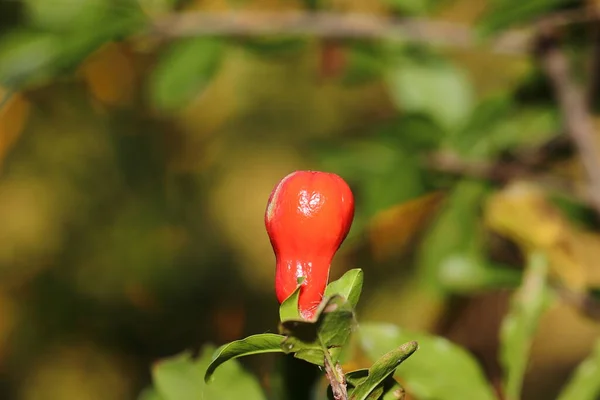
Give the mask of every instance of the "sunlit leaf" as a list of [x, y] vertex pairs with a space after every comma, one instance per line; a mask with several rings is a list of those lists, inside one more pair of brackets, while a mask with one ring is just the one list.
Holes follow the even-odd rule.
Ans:
[[[405, 394], [404, 390], [396, 380], [394, 379], [392, 375], [388, 375], [384, 380], [367, 398], [369, 400], [399, 400], [403, 399]], [[348, 393], [351, 397], [357, 386], [366, 381], [370, 370], [365, 368], [348, 372], [345, 375], [346, 382], [348, 386]], [[329, 399], [333, 399], [333, 394], [330, 387], [328, 389], [328, 395]]]
[[164, 400], [164, 398], [154, 389], [147, 389], [142, 391], [138, 397], [137, 400]]
[[503, 320], [500, 334], [501, 342], [500, 358], [504, 367], [505, 372], [504, 383], [507, 399], [512, 400], [519, 400], [521, 387], [527, 365], [530, 347], [541, 316], [549, 304], [548, 299], [548, 288], [546, 282], [548, 266], [544, 255], [539, 253], [533, 253], [529, 255], [527, 268], [524, 276], [522, 285], [513, 297], [508, 315]]
[[[301, 315], [298, 304], [300, 294], [302, 286], [302, 282], [299, 282], [298, 285], [292, 294], [285, 299], [280, 306], [279, 311], [280, 319], [281, 321], [297, 319], [301, 319]], [[304, 280], [304, 278], [301, 279]]]
[[584, 360], [580, 364], [558, 397], [558, 400], [594, 400], [598, 398], [600, 394], [600, 340], [596, 342], [593, 352]]
[[214, 379], [211, 384], [205, 384], [204, 375], [211, 361], [214, 348], [210, 346], [205, 346], [199, 359], [194, 360], [189, 353], [183, 353], [155, 364], [152, 370], [155, 388], [163, 400], [196, 400], [200, 399], [209, 400], [244, 398], [250, 400], [262, 400], [266, 398], [255, 378], [243, 370], [237, 361], [233, 360], [225, 364], [215, 372]]
[[159, 394], [166, 400], [183, 400], [203, 397], [203, 372], [202, 365], [194, 362], [189, 354], [185, 353], [169, 359], [161, 361], [153, 367], [153, 378]]
[[370, 394], [379, 386], [383, 383], [385, 379], [394, 374], [399, 365], [415, 352], [419, 348], [416, 341], [406, 343], [395, 349], [388, 352], [378, 359], [369, 369], [369, 373], [365, 380], [358, 384], [350, 397], [350, 400], [366, 400]]
[[455, 131], [465, 124], [474, 107], [474, 100], [470, 81], [463, 71], [456, 66], [437, 60], [419, 60], [406, 58], [397, 63], [388, 73], [389, 90], [392, 98], [401, 111], [409, 113], [420, 113], [430, 117], [449, 132]]
[[567, 220], [563, 217], [558, 208], [552, 205], [546, 198], [544, 193], [533, 184], [522, 182], [514, 182], [501, 191], [495, 193], [485, 202], [484, 213], [485, 223], [494, 231], [513, 241], [524, 251], [531, 249], [541, 250], [547, 255], [550, 266], [550, 275], [570, 290], [577, 293], [583, 293], [587, 285], [586, 270], [582, 257], [577, 250], [578, 246], [573, 242], [580, 240]]
[[348, 271], [339, 279], [328, 284], [325, 291], [324, 297], [328, 298], [338, 294], [347, 300], [352, 308], [355, 308], [359, 300], [362, 289], [364, 275], [361, 269], [353, 269]]
[[135, 10], [137, 7], [136, 3], [128, 0], [121, 0], [118, 5], [112, 2], [104, 0], [52, 1], [24, 0], [25, 12], [31, 24], [43, 30], [64, 31], [79, 29], [92, 26], [97, 26], [106, 18], [110, 15], [117, 15], [126, 12]]
[[466, 399], [493, 400], [495, 396], [491, 388], [487, 383], [482, 370], [475, 360], [467, 351], [445, 339], [427, 334], [406, 331], [390, 324], [372, 323], [362, 323], [358, 332], [362, 348], [370, 358], [377, 359], [390, 350], [412, 340], [419, 342], [419, 352], [408, 360], [405, 366], [397, 370], [395, 375], [399, 378], [410, 393], [423, 400], [462, 400]]

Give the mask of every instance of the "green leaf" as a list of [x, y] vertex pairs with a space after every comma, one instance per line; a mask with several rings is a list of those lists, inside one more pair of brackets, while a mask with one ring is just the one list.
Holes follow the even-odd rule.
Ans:
[[388, 86], [392, 99], [400, 110], [404, 112], [424, 114], [431, 118], [447, 131], [452, 132], [458, 129], [466, 122], [474, 107], [474, 97], [471, 83], [464, 72], [456, 66], [440, 60], [409, 58], [403, 57], [388, 73]]
[[545, 255], [538, 253], [528, 254], [528, 264], [523, 277], [523, 284], [513, 296], [509, 313], [503, 320], [500, 335], [501, 344], [500, 357], [505, 372], [504, 381], [506, 396], [507, 400], [515, 400], [519, 399], [523, 379], [527, 364], [530, 347], [541, 316], [548, 306], [549, 302], [549, 291], [546, 281], [548, 267]]
[[211, 381], [211, 377], [215, 370], [222, 364], [229, 360], [239, 357], [251, 355], [278, 352], [282, 352], [281, 344], [284, 337], [280, 335], [267, 333], [255, 335], [223, 345], [216, 350], [212, 359], [206, 371], [204, 378], [205, 383]]
[[[390, 375], [385, 378], [382, 384], [378, 385], [378, 390], [373, 391], [366, 399], [389, 400], [398, 400], [403, 398], [404, 394], [404, 390], [396, 380]], [[346, 382], [348, 386], [348, 393], [350, 397], [357, 386], [366, 381], [369, 374], [369, 369], [358, 369], [360, 370], [351, 371], [345, 374]], [[330, 386], [328, 389], [328, 395], [329, 399], [333, 399], [333, 394]]]
[[[479, 207], [487, 191], [486, 185], [480, 181], [464, 180], [456, 184], [446, 203], [443, 210], [426, 235], [419, 248], [417, 261], [422, 282], [429, 287], [437, 291], [463, 292], [486, 286], [489, 282], [484, 256], [485, 255]], [[457, 230], [458, 225], [461, 229]]]
[[161, 361], [153, 367], [153, 375], [154, 383], [160, 395], [167, 400], [183, 400], [203, 397], [203, 383], [202, 378], [203, 370], [201, 365], [194, 362], [190, 353], [183, 353], [172, 358]]
[[380, 398], [380, 400], [402, 400], [405, 396], [405, 392], [402, 386], [392, 378], [387, 380], [384, 384], [384, 390], [383, 397]]
[[19, 32], [13, 32], [3, 37], [0, 43], [0, 85], [12, 87], [18, 85], [34, 76], [38, 79], [42, 79], [54, 73], [56, 60], [60, 57], [61, 49], [61, 44], [59, 39], [56, 35], [45, 33], [21, 31]]
[[[520, 106], [507, 96], [493, 96], [479, 103], [465, 127], [450, 137], [447, 145], [459, 154], [461, 158], [488, 161], [497, 157], [503, 152], [539, 146], [548, 141], [560, 131], [560, 120], [556, 111], [551, 107], [527, 106]], [[522, 134], [527, 131], [527, 135]]]
[[164, 400], [164, 399], [155, 389], [151, 388], [142, 391], [139, 396], [137, 400]]
[[172, 111], [183, 107], [204, 89], [210, 82], [218, 70], [223, 56], [223, 45], [219, 40], [208, 38], [194, 38], [181, 41], [173, 45], [160, 61], [152, 73], [150, 84], [150, 94], [153, 105], [160, 110], [167, 111]]
[[597, 339], [593, 352], [583, 361], [579, 365], [571, 378], [560, 394], [557, 400], [596, 400], [600, 395], [600, 340]]
[[162, 400], [210, 400], [233, 399], [262, 400], [266, 398], [255, 378], [250, 374], [244, 371], [237, 361], [233, 361], [224, 365], [215, 372], [215, 380], [210, 386], [203, 381], [204, 374], [211, 361], [211, 356], [214, 351], [214, 347], [205, 345], [199, 358], [195, 361], [188, 352], [161, 361], [155, 365], [152, 370], [155, 387]]
[[366, 380], [369, 374], [369, 369], [367, 368], [363, 368], [365, 369], [360, 369], [352, 371], [349, 372], [345, 374], [345, 378], [348, 385], [349, 386], [355, 387], [359, 385]]
[[489, 264], [484, 258], [484, 254], [470, 253], [459, 253], [449, 255], [443, 260], [439, 266], [438, 277], [445, 287], [455, 293], [471, 293], [482, 290], [487, 289], [514, 287], [518, 286], [521, 276], [520, 272], [506, 266]]
[[170, 11], [173, 11], [174, 8], [187, 0], [137, 0], [142, 8], [142, 9], [151, 14], [163, 14]]
[[308, 10], [312, 11], [316, 11], [318, 9], [320, 1], [318, 0], [303, 0], [304, 7]]
[[297, 319], [301, 319], [301, 315], [299, 310], [298, 303], [302, 284], [305, 278], [301, 277], [296, 288], [293, 293], [284, 300], [281, 305], [279, 311], [281, 321]]
[[429, 0], [384, 0], [383, 2], [388, 4], [396, 10], [403, 13], [410, 15], [421, 15], [427, 12], [430, 4]]
[[[110, 16], [114, 17], [115, 13], [114, 4], [109, 1], [103, 0], [54, 1], [24, 0], [25, 11], [30, 23], [41, 30], [61, 31], [74, 30], [80, 30], [85, 27], [88, 31], [91, 27], [103, 26], [99, 23]], [[138, 7], [136, 3], [126, 0], [121, 0], [119, 6], [119, 13], [137, 11]]]
[[[280, 344], [285, 353], [293, 353], [300, 352], [300, 358], [318, 365], [323, 365], [324, 357], [324, 352], [333, 349], [332, 354], [333, 361], [335, 362], [340, 350], [347, 342], [355, 322], [353, 309], [346, 299], [337, 294], [322, 303], [317, 313], [316, 321], [296, 320], [288, 320], [281, 323], [280, 329], [282, 334], [288, 337]], [[320, 352], [322, 356], [318, 357]]]
[[285, 57], [294, 56], [306, 47], [307, 41], [303, 38], [279, 36], [264, 36], [266, 37], [248, 38], [244, 38], [238, 41], [243, 47], [247, 51], [258, 54], [259, 56], [272, 57]]
[[495, 0], [480, 22], [479, 31], [484, 36], [488, 36], [510, 27], [513, 25], [527, 23], [531, 20], [563, 5], [572, 4], [578, 4], [572, 0], [531, 0], [525, 1], [503, 0]]
[[401, 379], [407, 390], [421, 400], [462, 400], [466, 399], [489, 400], [495, 400], [495, 395], [487, 382], [479, 365], [467, 351], [445, 339], [427, 334], [407, 331], [390, 324], [368, 323], [363, 323], [358, 330], [361, 346], [369, 357], [376, 359], [387, 352], [389, 348], [394, 348], [408, 341], [414, 340], [419, 343], [419, 354], [412, 358], [406, 368], [402, 368], [396, 371], [396, 376]]
[[385, 59], [383, 53], [379, 47], [370, 42], [358, 42], [350, 45], [345, 49], [347, 60], [342, 82], [346, 85], [358, 85], [368, 83], [380, 78], [385, 71]]
[[306, 361], [315, 365], [323, 366], [324, 362], [325, 354], [321, 347], [316, 348], [304, 348], [294, 353], [294, 357], [302, 360]]
[[339, 279], [328, 284], [324, 296], [327, 297], [331, 297], [335, 295], [339, 295], [345, 298], [350, 304], [352, 308], [356, 307], [358, 303], [362, 289], [364, 277], [363, 271], [360, 269], [353, 269], [348, 271]]
[[41, 84], [61, 73], [67, 72], [79, 66], [82, 60], [104, 43], [117, 37], [126, 35], [138, 29], [144, 21], [140, 13], [129, 12], [112, 16], [90, 30], [88, 25], [77, 32], [59, 33], [54, 32], [17, 30], [3, 36], [0, 42], [0, 85], [22, 88], [26, 85], [36, 85]]
[[383, 383], [385, 379], [393, 375], [397, 367], [418, 349], [418, 343], [414, 341], [406, 343], [395, 349], [387, 353], [380, 358], [369, 368], [369, 372], [367, 378], [358, 385], [351, 395], [349, 400], [366, 400], [371, 393], [375, 390]]

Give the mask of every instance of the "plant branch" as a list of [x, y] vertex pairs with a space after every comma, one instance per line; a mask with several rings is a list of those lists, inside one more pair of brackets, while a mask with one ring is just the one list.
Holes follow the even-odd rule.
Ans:
[[[480, 46], [487, 51], [504, 54], [529, 54], [536, 35], [535, 25], [522, 29], [508, 30], [489, 42], [482, 43], [473, 28], [467, 25], [437, 20], [413, 18], [401, 18], [361, 13], [307, 12], [300, 11], [270, 12], [237, 11], [217, 12], [194, 11], [169, 15], [154, 22], [150, 32], [166, 38], [206, 36], [247, 37], [257, 37], [269, 35], [297, 36], [308, 36], [339, 39], [359, 39], [397, 40], [458, 48], [472, 48]], [[556, 28], [597, 21], [600, 17], [598, 10], [593, 8], [583, 8], [552, 14], [542, 19], [542, 24]]]
[[433, 153], [426, 158], [425, 162], [426, 166], [431, 169], [447, 173], [481, 179], [489, 180], [500, 184], [504, 184], [512, 180], [517, 179], [525, 180], [534, 182], [544, 189], [558, 196], [569, 199], [588, 206], [593, 206], [591, 198], [588, 193], [581, 193], [576, 190], [571, 183], [547, 173], [540, 173], [532, 170], [531, 166], [525, 165], [518, 162], [504, 162], [470, 161], [464, 160], [452, 153]]
[[[167, 37], [187, 37], [208, 35], [240, 37], [252, 37], [270, 35], [299, 36], [311, 36], [340, 39], [356, 39], [401, 40], [462, 48], [471, 48], [478, 45], [478, 39], [472, 29], [465, 25], [448, 22], [419, 19], [402, 19], [369, 14], [321, 12], [242, 12], [189, 12], [172, 15], [155, 22], [153, 29], [156, 34]], [[509, 31], [485, 47], [499, 53], [516, 54], [525, 53], [529, 47], [531, 35], [520, 31]]]
[[595, 131], [591, 115], [589, 111], [585, 93], [582, 89], [572, 78], [568, 58], [560, 48], [552, 28], [542, 27], [541, 34], [538, 42], [537, 51], [541, 64], [552, 85], [562, 113], [566, 130], [579, 153], [589, 181], [589, 194], [592, 205], [598, 214], [600, 214], [600, 161], [595, 139]]
[[324, 365], [327, 379], [329, 380], [333, 395], [335, 400], [348, 400], [347, 388], [344, 375], [339, 363], [333, 361], [329, 352], [329, 350], [321, 340], [321, 345], [323, 349], [324, 355]]

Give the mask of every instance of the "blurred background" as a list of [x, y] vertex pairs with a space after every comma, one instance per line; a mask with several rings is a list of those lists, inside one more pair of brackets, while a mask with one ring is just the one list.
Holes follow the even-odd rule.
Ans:
[[[493, 384], [499, 382], [498, 331], [512, 291], [520, 282], [526, 249], [539, 248], [550, 258], [553, 281], [569, 295], [549, 307], [536, 334], [524, 387], [523, 399], [553, 398], [574, 368], [590, 351], [599, 332], [593, 294], [600, 281], [598, 219], [596, 152], [600, 48], [599, 2], [589, 0], [0, 0], [0, 398], [21, 400], [134, 399], [150, 382], [150, 366], [159, 359], [212, 342], [217, 345], [255, 333], [277, 331], [278, 307], [273, 288], [274, 259], [262, 220], [269, 193], [282, 176], [301, 168], [339, 173], [355, 192], [357, 213], [351, 233], [333, 263], [332, 279], [351, 268], [364, 268], [365, 287], [358, 311], [359, 320], [384, 321], [442, 335], [472, 351]], [[266, 372], [265, 361], [248, 360], [245, 365], [260, 376]]]

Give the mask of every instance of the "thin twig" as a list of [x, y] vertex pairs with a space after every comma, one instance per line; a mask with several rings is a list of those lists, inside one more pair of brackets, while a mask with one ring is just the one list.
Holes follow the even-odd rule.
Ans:
[[538, 45], [538, 53], [541, 64], [553, 86], [564, 120], [565, 128], [579, 153], [589, 181], [589, 192], [592, 204], [598, 214], [600, 214], [600, 157], [594, 136], [596, 135], [591, 115], [589, 111], [585, 93], [582, 89], [572, 78], [568, 59], [559, 46], [552, 29], [543, 29]]

